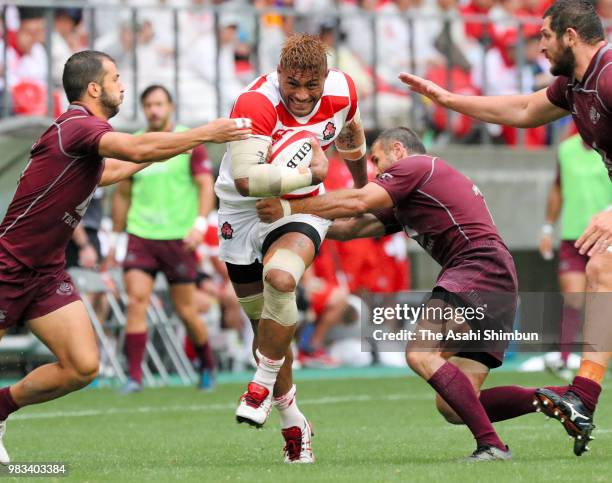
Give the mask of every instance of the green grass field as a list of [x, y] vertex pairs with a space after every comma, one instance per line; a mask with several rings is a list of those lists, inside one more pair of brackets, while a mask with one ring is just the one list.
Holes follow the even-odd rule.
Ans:
[[[474, 449], [473, 440], [465, 427], [448, 425], [435, 411], [431, 388], [415, 377], [384, 377], [374, 372], [374, 377], [299, 381], [298, 392], [301, 409], [312, 421], [316, 435], [313, 444], [317, 460], [316, 465], [285, 465], [282, 461], [282, 443], [278, 418], [275, 413], [261, 431], [234, 423], [235, 402], [245, 386], [241, 383], [220, 384], [214, 393], [200, 393], [190, 388], [149, 389], [142, 393], [123, 397], [108, 389], [89, 389], [41, 406], [25, 408], [10, 418], [5, 443], [14, 462], [64, 462], [71, 468], [68, 479], [80, 481], [160, 481], [181, 480], [206, 482], [229, 481], [349, 481], [353, 482], [404, 481], [612, 481], [612, 410], [609, 392], [601, 398], [596, 420], [597, 428], [591, 452], [579, 458], [573, 455], [570, 441], [558, 422], [533, 414], [495, 425], [501, 436], [513, 451], [514, 461], [472, 464], [457, 461]], [[487, 386], [505, 384], [538, 385], [559, 383], [546, 374], [499, 373], [492, 375]]]

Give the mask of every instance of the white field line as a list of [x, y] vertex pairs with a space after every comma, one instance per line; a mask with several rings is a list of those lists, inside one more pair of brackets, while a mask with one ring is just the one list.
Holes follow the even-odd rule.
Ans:
[[[65, 418], [109, 416], [123, 414], [136, 414], [170, 412], [207, 411], [226, 411], [234, 409], [237, 405], [234, 403], [219, 403], [213, 404], [172, 405], [168, 406], [144, 406], [133, 408], [123, 408], [97, 409], [70, 411], [38, 412], [27, 414], [16, 414], [11, 416], [11, 421], [22, 420]], [[407, 400], [433, 400], [433, 395], [388, 394], [388, 395], [374, 397], [369, 395], [351, 395], [332, 397], [333, 396], [313, 399], [299, 399], [300, 405], [314, 405], [367, 402]]]

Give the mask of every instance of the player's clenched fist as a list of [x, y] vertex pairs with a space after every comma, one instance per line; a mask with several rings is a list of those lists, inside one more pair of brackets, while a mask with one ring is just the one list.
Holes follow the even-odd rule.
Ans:
[[435, 83], [431, 81], [412, 74], [402, 72], [399, 75], [399, 79], [404, 83], [413, 91], [419, 94], [426, 96], [437, 104], [446, 105], [447, 101], [450, 96], [450, 92], [444, 89]]
[[221, 118], [210, 122], [206, 126], [209, 131], [211, 141], [219, 143], [246, 139], [251, 133], [251, 120], [246, 118], [237, 118], [235, 119]]
[[260, 200], [256, 203], [256, 207], [258, 216], [263, 222], [267, 223], [271, 223], [283, 217], [284, 213], [282, 205], [280, 199], [276, 198], [268, 198], [266, 199]]

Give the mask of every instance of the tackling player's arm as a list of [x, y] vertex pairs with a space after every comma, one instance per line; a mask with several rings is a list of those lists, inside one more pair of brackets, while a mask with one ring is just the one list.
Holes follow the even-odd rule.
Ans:
[[336, 148], [341, 156], [344, 160], [353, 178], [355, 187], [360, 188], [366, 185], [368, 181], [367, 171], [366, 140], [364, 131], [358, 108], [351, 121], [347, 122], [338, 136], [335, 141]]
[[399, 78], [414, 91], [429, 98], [434, 102], [442, 106], [480, 120], [486, 122], [522, 128], [527, 128], [540, 126], [561, 118], [568, 115], [568, 111], [553, 104], [547, 97], [546, 89], [542, 89], [533, 93], [521, 95], [487, 96], [472, 96], [455, 94], [426, 79], [407, 73], [401, 73]]
[[340, 241], [345, 241], [357, 238], [382, 237], [386, 234], [385, 225], [374, 215], [369, 213], [357, 217], [353, 217], [345, 219], [336, 219], [328, 231], [326, 237], [332, 239]]
[[246, 139], [251, 132], [250, 122], [243, 119], [217, 119], [207, 124], [182, 132], [149, 132], [142, 135], [136, 136], [130, 134], [111, 131], [102, 135], [98, 147], [99, 156], [113, 158], [138, 163], [142, 163], [167, 160], [181, 153], [189, 150], [205, 142], [225, 142]]
[[393, 200], [385, 189], [375, 183], [370, 182], [362, 188], [335, 191], [321, 196], [287, 201], [288, 200], [272, 199], [260, 200], [257, 204], [258, 215], [262, 221], [270, 223], [284, 216], [300, 213], [314, 214], [322, 218], [330, 219], [343, 218], [360, 215], [370, 212], [393, 207]]

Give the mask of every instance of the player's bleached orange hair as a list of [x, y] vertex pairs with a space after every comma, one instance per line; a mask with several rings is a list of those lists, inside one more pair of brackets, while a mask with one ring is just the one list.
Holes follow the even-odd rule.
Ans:
[[322, 73], [327, 72], [327, 46], [317, 37], [312, 35], [300, 33], [296, 33], [287, 38], [281, 51], [279, 65], [280, 69], [284, 71], [292, 71], [303, 72], [314, 71]]

